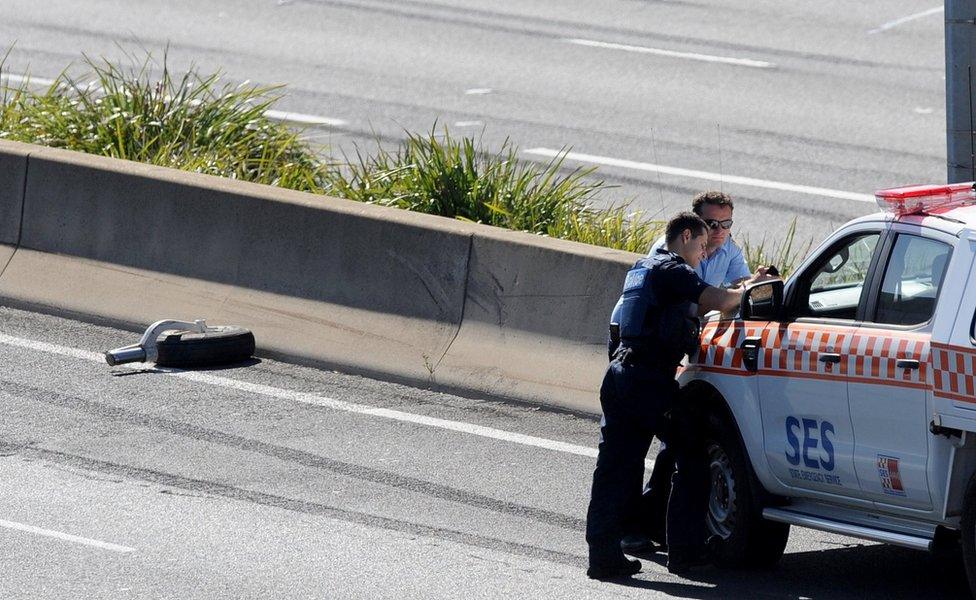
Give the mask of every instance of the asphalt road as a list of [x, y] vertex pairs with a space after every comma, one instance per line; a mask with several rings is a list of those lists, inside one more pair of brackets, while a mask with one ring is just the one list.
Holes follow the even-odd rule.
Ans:
[[576, 598], [867, 598], [965, 597], [967, 590], [955, 571], [926, 554], [795, 528], [786, 555], [775, 570], [749, 573], [704, 568], [685, 580], [666, 574], [660, 554], [644, 561], [645, 571], [626, 584], [599, 583], [585, 578], [584, 520], [598, 427], [595, 417], [447, 395], [266, 360], [235, 368], [190, 373], [106, 366], [98, 353], [134, 341], [136, 334], [0, 307], [0, 569], [0, 598]]
[[171, 65], [181, 70], [194, 63], [205, 71], [224, 69], [228, 80], [288, 84], [280, 109], [327, 118], [330, 124], [310, 127], [309, 136], [339, 158], [356, 144], [370, 145], [374, 135], [392, 145], [409, 131], [428, 131], [435, 122], [483, 139], [489, 149], [510, 138], [529, 160], [546, 160], [546, 153], [569, 147], [579, 156], [566, 164], [599, 166], [599, 175], [618, 186], [605, 201], [630, 200], [653, 215], [665, 215], [686, 205], [693, 192], [718, 187], [739, 197], [736, 231], [753, 241], [781, 239], [791, 218], [798, 218], [801, 242], [815, 240], [852, 217], [874, 211], [871, 195], [877, 188], [945, 180], [943, 16], [937, 3], [894, 0], [805, 2], [698, 0], [511, 1], [486, 3], [469, 0], [216, 0], [208, 2], [127, 0], [7, 0], [0, 5], [0, 46], [12, 46], [6, 65], [8, 72], [52, 78], [83, 53], [117, 58], [126, 51], [168, 52]]

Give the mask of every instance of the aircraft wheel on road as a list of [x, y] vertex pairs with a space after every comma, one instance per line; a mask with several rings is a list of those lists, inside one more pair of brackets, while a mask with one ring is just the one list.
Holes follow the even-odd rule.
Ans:
[[255, 352], [255, 339], [252, 332], [244, 328], [229, 326], [210, 327], [204, 332], [181, 331], [159, 336], [157, 343], [157, 366], [183, 368], [207, 367], [231, 364], [248, 360]]

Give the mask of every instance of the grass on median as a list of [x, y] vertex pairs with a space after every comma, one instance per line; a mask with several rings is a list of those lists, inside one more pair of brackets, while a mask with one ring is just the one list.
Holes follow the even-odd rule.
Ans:
[[220, 72], [201, 76], [195, 69], [175, 78], [163, 58], [158, 78], [153, 75], [155, 64], [151, 56], [125, 69], [105, 59], [97, 61], [85, 56], [82, 75], [73, 78], [65, 70], [45, 91], [32, 92], [26, 83], [14, 88], [6, 87], [0, 97], [0, 138], [38, 144], [305, 191], [322, 193], [325, 169], [310, 146], [300, 139], [300, 133], [266, 117], [264, 112], [277, 101], [277, 88], [244, 84], [236, 86], [222, 84]]
[[355, 158], [330, 174], [329, 188], [336, 196], [506, 228], [635, 252], [645, 252], [663, 230], [663, 223], [646, 218], [644, 213], [629, 211], [627, 204], [597, 208], [599, 194], [608, 187], [601, 181], [592, 179], [595, 169], [563, 169], [563, 154], [542, 165], [520, 160], [517, 148], [507, 139], [498, 151], [489, 151], [473, 138], [454, 136], [444, 127], [438, 135], [436, 127], [426, 134], [407, 133], [407, 138], [394, 151], [381, 147], [372, 155], [357, 154]]
[[771, 248], [767, 247], [765, 236], [758, 244], [750, 243], [749, 238], [743, 238], [740, 245], [747, 263], [753, 272], [759, 266], [775, 265], [783, 277], [787, 276], [796, 268], [812, 247], [812, 239], [803, 244], [796, 244], [796, 234], [797, 220], [794, 216], [787, 228], [785, 238], [777, 245]]

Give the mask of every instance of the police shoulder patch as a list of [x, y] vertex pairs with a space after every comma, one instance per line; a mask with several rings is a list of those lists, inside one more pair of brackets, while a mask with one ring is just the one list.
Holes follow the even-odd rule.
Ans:
[[649, 270], [646, 268], [636, 268], [631, 270], [627, 273], [624, 285], [624, 292], [635, 290], [643, 287]]

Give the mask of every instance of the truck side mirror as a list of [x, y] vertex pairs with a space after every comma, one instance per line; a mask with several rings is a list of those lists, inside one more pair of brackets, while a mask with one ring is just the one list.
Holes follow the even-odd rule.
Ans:
[[780, 278], [747, 286], [743, 293], [740, 306], [739, 317], [744, 320], [750, 319], [763, 320], [778, 320], [782, 313], [783, 305], [784, 283]]

